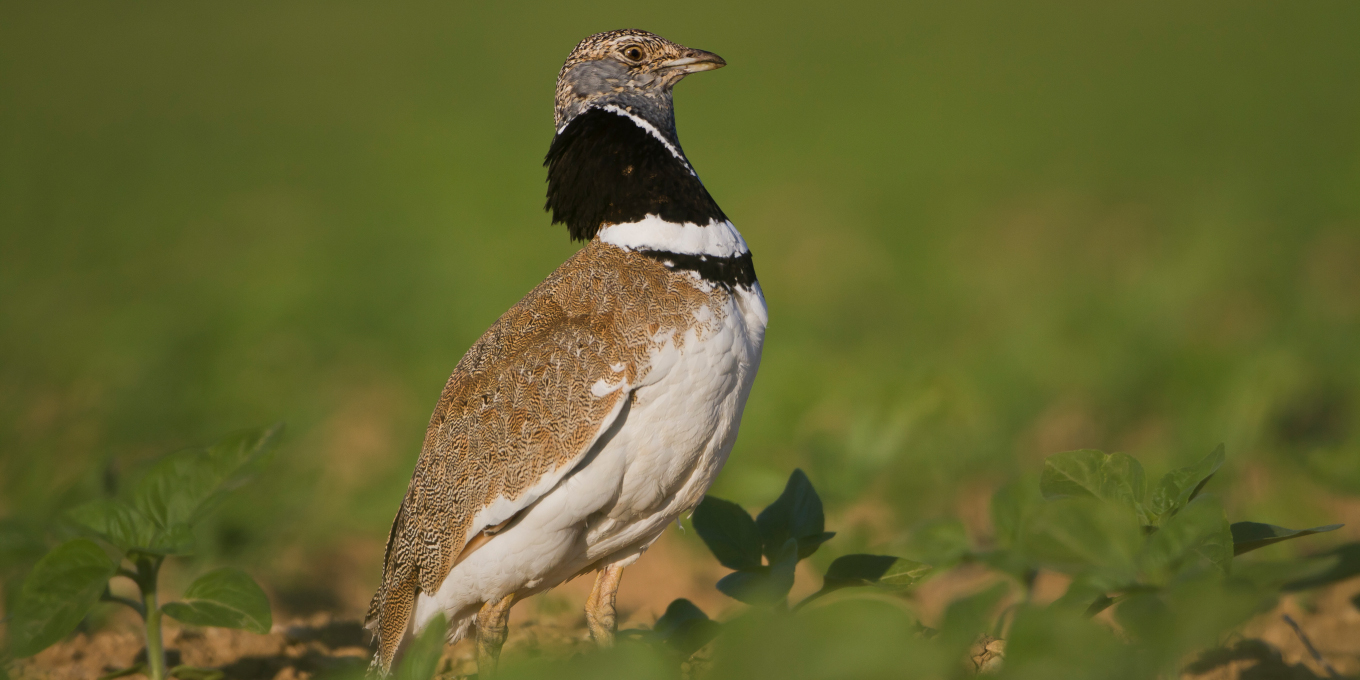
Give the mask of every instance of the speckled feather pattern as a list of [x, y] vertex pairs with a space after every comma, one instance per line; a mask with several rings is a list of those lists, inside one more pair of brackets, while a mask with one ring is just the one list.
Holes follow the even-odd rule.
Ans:
[[386, 667], [400, 643], [418, 592], [436, 593], [470, 537], [485, 528], [471, 525], [476, 514], [501, 495], [513, 500], [545, 476], [580, 457], [618, 401], [629, 396], [622, 389], [598, 396], [591, 388], [598, 382], [636, 384], [646, 378], [648, 356], [663, 342], [681, 343], [684, 329], [693, 329], [698, 308], [723, 309], [727, 291], [704, 284], [691, 273], [671, 271], [655, 260], [596, 240], [590, 242], [503, 316], [462, 358], [448, 381], [432, 417], [416, 469], [389, 536], [382, 584], [372, 601], [365, 623], [377, 633], [380, 662]]

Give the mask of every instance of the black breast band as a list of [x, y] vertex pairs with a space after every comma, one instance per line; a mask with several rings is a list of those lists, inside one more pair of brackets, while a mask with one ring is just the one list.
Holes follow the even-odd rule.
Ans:
[[740, 287], [749, 289], [756, 279], [751, 252], [729, 257], [723, 257], [675, 253], [666, 251], [641, 249], [638, 253], [657, 261], [672, 271], [692, 271], [697, 273], [703, 280], [729, 290]]

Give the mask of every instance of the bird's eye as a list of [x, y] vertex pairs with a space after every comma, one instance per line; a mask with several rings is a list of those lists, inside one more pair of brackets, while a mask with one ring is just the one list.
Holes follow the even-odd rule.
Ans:
[[624, 47], [623, 54], [626, 58], [632, 61], [640, 61], [643, 56], [643, 50], [638, 45], [633, 45], [625, 48]]

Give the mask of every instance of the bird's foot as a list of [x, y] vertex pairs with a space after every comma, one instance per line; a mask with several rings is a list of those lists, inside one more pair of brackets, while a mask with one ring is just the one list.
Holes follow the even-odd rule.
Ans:
[[600, 648], [612, 647], [617, 626], [616, 615], [616, 596], [624, 566], [617, 564], [611, 564], [601, 568], [587, 602], [586, 611], [587, 622], [591, 636]]
[[478, 676], [484, 679], [496, 675], [500, 652], [508, 636], [508, 619], [510, 610], [515, 601], [515, 597], [512, 593], [498, 601], [485, 603], [479, 612], [476, 619], [478, 667]]

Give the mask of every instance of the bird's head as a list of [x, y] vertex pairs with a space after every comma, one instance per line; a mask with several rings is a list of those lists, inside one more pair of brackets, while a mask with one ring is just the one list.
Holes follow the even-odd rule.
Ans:
[[577, 115], [589, 108], [614, 105], [646, 120], [674, 139], [674, 120], [672, 104], [672, 87], [688, 74], [720, 68], [727, 63], [716, 54], [676, 44], [649, 32], [633, 29], [625, 29], [596, 34], [581, 41], [570, 54], [558, 76], [556, 92], [555, 123], [559, 131]]

